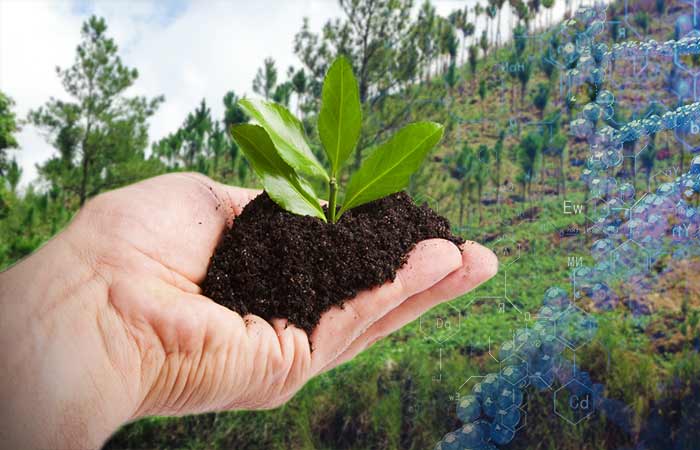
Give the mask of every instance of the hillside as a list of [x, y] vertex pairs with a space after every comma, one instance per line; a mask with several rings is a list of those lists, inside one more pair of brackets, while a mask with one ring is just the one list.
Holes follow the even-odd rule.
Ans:
[[[503, 369], [494, 354], [520, 330], [532, 327], [551, 286], [578, 293], [571, 281], [596, 262], [590, 248], [599, 237], [591, 229], [610, 199], [592, 195], [584, 179], [592, 147], [569, 126], [600, 93], [588, 83], [567, 90], [564, 74], [579, 61], [567, 61], [563, 50], [573, 27], [548, 21], [546, 11], [519, 19], [511, 42], [481, 46], [477, 36], [462, 35], [449, 53], [439, 53], [398, 89], [374, 84], [375, 96], [366, 102], [366, 122], [377, 134], [363, 137], [369, 144], [404, 123], [418, 119], [444, 122], [448, 130], [438, 149], [412, 181], [409, 192], [418, 203], [426, 202], [436, 211], [449, 218], [456, 233], [491, 247], [500, 259], [499, 275], [473, 292], [437, 308], [377, 344], [351, 362], [313, 380], [285, 406], [273, 411], [213, 413], [179, 418], [147, 418], [125, 426], [106, 444], [105, 449], [198, 448], [411, 449], [433, 448], [444, 434], [461, 426], [455, 407], [481, 376]], [[502, 449], [692, 448], [697, 433], [700, 333], [699, 322], [700, 300], [697, 253], [684, 258], [658, 257], [648, 278], [616, 275], [608, 287], [617, 293], [614, 308], [596, 309], [592, 289], [576, 297], [579, 307], [596, 318], [597, 335], [576, 350], [561, 350], [568, 362], [599, 386], [611, 406], [572, 426], [555, 411], [557, 386], [539, 391], [527, 386], [516, 437]], [[606, 67], [607, 87], [616, 97], [610, 117], [596, 125], [618, 128], [631, 121], [664, 112], [697, 99], [695, 84], [700, 62], [697, 55], [684, 56], [669, 66], [667, 56], [650, 54], [643, 58], [620, 58]], [[22, 196], [5, 191], [3, 198], [8, 209], [0, 224], [0, 261], [4, 268], [60, 230], [78, 206], [76, 196], [65, 200], [63, 191], [31, 189]], [[700, 134], [687, 130], [662, 131], [624, 144], [625, 160], [613, 170], [615, 179], [634, 188], [633, 202], [689, 169]], [[655, 1], [610, 3], [601, 40], [611, 47], [614, 42], [680, 39], [692, 32], [693, 6], [685, 1]], [[173, 143], [186, 138], [206, 109], [205, 103], [187, 119], [183, 129], [153, 146], [153, 156], [132, 170], [134, 179], [172, 170], [195, 169], [227, 183], [255, 186], [256, 181], [234, 148], [223, 147], [210, 155], [183, 158], [184, 148]], [[318, 150], [313, 98], [310, 94], [297, 100], [313, 145]]]

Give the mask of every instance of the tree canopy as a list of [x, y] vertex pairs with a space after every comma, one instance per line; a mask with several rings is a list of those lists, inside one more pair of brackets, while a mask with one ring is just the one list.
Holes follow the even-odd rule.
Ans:
[[48, 141], [58, 150], [58, 154], [39, 166], [39, 174], [52, 185], [71, 195], [75, 195], [82, 206], [87, 198], [100, 192], [143, 177], [153, 171], [143, 164], [138, 163], [144, 159], [144, 151], [148, 143], [148, 119], [165, 99], [161, 95], [151, 99], [144, 97], [126, 97], [124, 92], [138, 79], [138, 71], [123, 64], [118, 54], [118, 48], [113, 39], [107, 36], [107, 26], [104, 19], [93, 16], [81, 26], [81, 43], [77, 46], [75, 63], [66, 69], [57, 68], [57, 73], [72, 100], [66, 101], [52, 98], [44, 105], [29, 114], [29, 121], [45, 132]]
[[14, 102], [0, 90], [0, 176], [4, 176], [8, 163], [7, 150], [17, 148], [18, 144], [14, 135], [19, 131], [18, 121], [13, 110]]

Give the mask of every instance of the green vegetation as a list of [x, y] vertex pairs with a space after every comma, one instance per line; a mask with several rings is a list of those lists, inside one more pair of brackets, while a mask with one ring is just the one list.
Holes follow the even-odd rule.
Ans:
[[[354, 0], [340, 2], [345, 14], [315, 32], [306, 21], [292, 43], [301, 65], [282, 71], [268, 58], [253, 82], [254, 91], [266, 100], [241, 99], [234, 91], [223, 93], [224, 115], [216, 119], [205, 101], [183, 117], [182, 126], [152, 145], [149, 153], [147, 119], [164, 100], [124, 95], [139, 73], [121, 64], [116, 44], [107, 37], [105, 21], [93, 18], [85, 23], [75, 65], [58, 73], [72, 101], [50, 100], [27, 119], [44, 130], [56, 153], [39, 167], [40, 181], [21, 188], [21, 170], [12, 157], [21, 120], [15, 117], [10, 93], [0, 94], [0, 267], [8, 267], [62, 229], [83, 202], [100, 192], [163, 172], [198, 171], [218, 181], [245, 186], [269, 185], [264, 175], [276, 171], [287, 181], [298, 172], [299, 184], [283, 182], [304, 194], [330, 190], [331, 177], [346, 188], [345, 200], [374, 173], [378, 144], [406, 149], [400, 140], [402, 127], [416, 120], [444, 123], [444, 135], [431, 156], [411, 175], [407, 189], [417, 202], [425, 202], [451, 220], [455, 232], [493, 248], [501, 261], [501, 273], [476, 291], [439, 308], [372, 347], [356, 359], [310, 382], [289, 404], [275, 411], [222, 413], [176, 418], [151, 418], [128, 425], [109, 442], [108, 448], [209, 448], [430, 449], [445, 432], [455, 428], [454, 391], [469, 378], [499, 369], [488, 353], [490, 341], [496, 347], [524, 323], [523, 312], [536, 312], [547, 286], [569, 284], [568, 258], [587, 255], [591, 237], [585, 231], [594, 203], [580, 179], [589, 144], [570, 136], [569, 123], [598, 92], [584, 87], [574, 94], [559, 91], [560, 68], [574, 64], [557, 53], [566, 37], [548, 30], [553, 2], [489, 1], [486, 7], [464, 7], [442, 18], [428, 0], [412, 16], [407, 0]], [[595, 341], [577, 353], [577, 363], [605, 385], [605, 395], [631, 406], [636, 434], [650, 411], [687, 396], [700, 373], [697, 265], [692, 261], [674, 271], [687, 276], [662, 280], [661, 295], [642, 300], [652, 302], [654, 313], [640, 320], [624, 305], [638, 300], [621, 279], [613, 286], [625, 295], [615, 310], [598, 314], [600, 330]], [[552, 394], [528, 395], [527, 426], [509, 448], [576, 449], [632, 446], [634, 437], [621, 432], [599, 414], [573, 428], [552, 413]], [[627, 157], [617, 176], [640, 190], [653, 190], [665, 180], [663, 173], [688, 166], [689, 152], [678, 152], [676, 137], [666, 132], [624, 146]], [[669, 92], [670, 66], [642, 80], [628, 60], [611, 62], [610, 78], [627, 86], [614, 105], [613, 121], [600, 117], [598, 126], [620, 124], [653, 111], [660, 105], [639, 109], [633, 100]], [[288, 136], [275, 136], [256, 115], [272, 101], [281, 104], [306, 145], [299, 154], [314, 162], [303, 170], [281, 156], [255, 177], [243, 153], [278, 154]], [[341, 54], [356, 72], [359, 118], [347, 129], [330, 119], [332, 90], [324, 89], [323, 78]], [[660, 43], [674, 36], [674, 21], [683, 10], [683, 2], [668, 0], [630, 14], [629, 20]], [[608, 43], [626, 39], [619, 34], [624, 1], [609, 5]], [[424, 327], [435, 317], [461, 321], [458, 334]], [[564, 214], [563, 202], [584, 205], [582, 214]], [[503, 5], [516, 11], [510, 24], [500, 21]], [[514, 31], [510, 42], [500, 38], [503, 27]], [[488, 23], [486, 33], [476, 32], [477, 20]], [[582, 231], [570, 237], [561, 233], [569, 228]], [[89, 92], [90, 79], [101, 87]], [[330, 72], [344, 73], [339, 64]], [[247, 124], [253, 118], [262, 128]]]
[[16, 139], [14, 135], [19, 129], [16, 117], [12, 109], [14, 102], [0, 91], [0, 175], [3, 175], [7, 169], [7, 150], [17, 148], [18, 146]]
[[[321, 110], [318, 121], [318, 133], [331, 167], [328, 174], [308, 146], [301, 122], [281, 104], [244, 99], [239, 105], [261, 125], [238, 124], [232, 127], [231, 133], [257, 174], [270, 197], [288, 211], [299, 214], [316, 216], [322, 220], [335, 223], [345, 211], [401, 190], [409, 183], [410, 176], [416, 171], [426, 155], [442, 139], [443, 127], [437, 123], [423, 122], [410, 124], [399, 130], [391, 139], [375, 148], [349, 181], [342, 207], [337, 212], [338, 175], [342, 166], [355, 149], [361, 128], [361, 108], [357, 83], [349, 63], [344, 57], [340, 57], [330, 66], [323, 85]], [[329, 195], [328, 218], [324, 214], [314, 190], [304, 177], [319, 177], [328, 183]]]
[[144, 151], [148, 143], [147, 120], [163, 101], [163, 96], [150, 99], [142, 97], [127, 98], [122, 95], [134, 82], [138, 76], [137, 70], [125, 67], [117, 54], [118, 48], [112, 39], [106, 36], [107, 25], [103, 19], [93, 17], [83, 25], [81, 32], [82, 41], [77, 49], [75, 63], [67, 69], [57, 69], [58, 75], [66, 92], [72, 97], [73, 101], [51, 100], [38, 109], [30, 112], [29, 121], [47, 134], [51, 143], [59, 150], [59, 154], [38, 167], [41, 176], [46, 179], [60, 192], [69, 192], [77, 195], [80, 206], [94, 194], [158, 173], [152, 166], [140, 164], [144, 159]]

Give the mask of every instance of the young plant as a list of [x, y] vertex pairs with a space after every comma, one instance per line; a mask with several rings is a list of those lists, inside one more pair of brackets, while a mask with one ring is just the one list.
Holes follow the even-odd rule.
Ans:
[[[322, 92], [322, 103], [318, 121], [318, 133], [330, 165], [328, 172], [314, 155], [306, 139], [302, 123], [282, 105], [261, 100], [243, 99], [239, 104], [257, 124], [241, 124], [232, 126], [232, 135], [261, 181], [269, 196], [284, 209], [295, 214], [314, 216], [334, 224], [347, 210], [402, 190], [428, 153], [442, 139], [443, 125], [431, 122], [418, 122], [407, 125], [388, 140], [374, 148], [358, 170], [351, 177], [345, 190], [342, 205], [338, 211], [339, 173], [347, 159], [355, 151], [361, 130], [362, 113], [357, 82], [349, 62], [342, 56], [333, 62], [325, 77]], [[309, 180], [320, 180], [327, 184], [329, 193], [327, 218]]]

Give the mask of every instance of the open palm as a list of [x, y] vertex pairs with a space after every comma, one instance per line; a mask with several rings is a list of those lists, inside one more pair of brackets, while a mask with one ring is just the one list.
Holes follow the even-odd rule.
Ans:
[[111, 364], [125, 381], [125, 396], [133, 402], [132, 418], [153, 414], [181, 414], [226, 409], [275, 407], [286, 401], [310, 378], [351, 358], [377, 340], [416, 318], [434, 305], [464, 293], [491, 277], [497, 269], [496, 257], [482, 246], [467, 241], [461, 254], [449, 241], [434, 239], [419, 243], [393, 282], [360, 294], [343, 308], [334, 308], [325, 313], [310, 338], [313, 352], [306, 333], [278, 318], [271, 323], [252, 315], [243, 317], [201, 295], [199, 285], [205, 276], [209, 260], [222, 233], [258, 191], [225, 186], [200, 175], [180, 173], [153, 178], [97, 197], [83, 209], [69, 229], [73, 240], [81, 239], [93, 242], [87, 257], [95, 271], [104, 281], [108, 295], [99, 316], [104, 316], [100, 339]]

